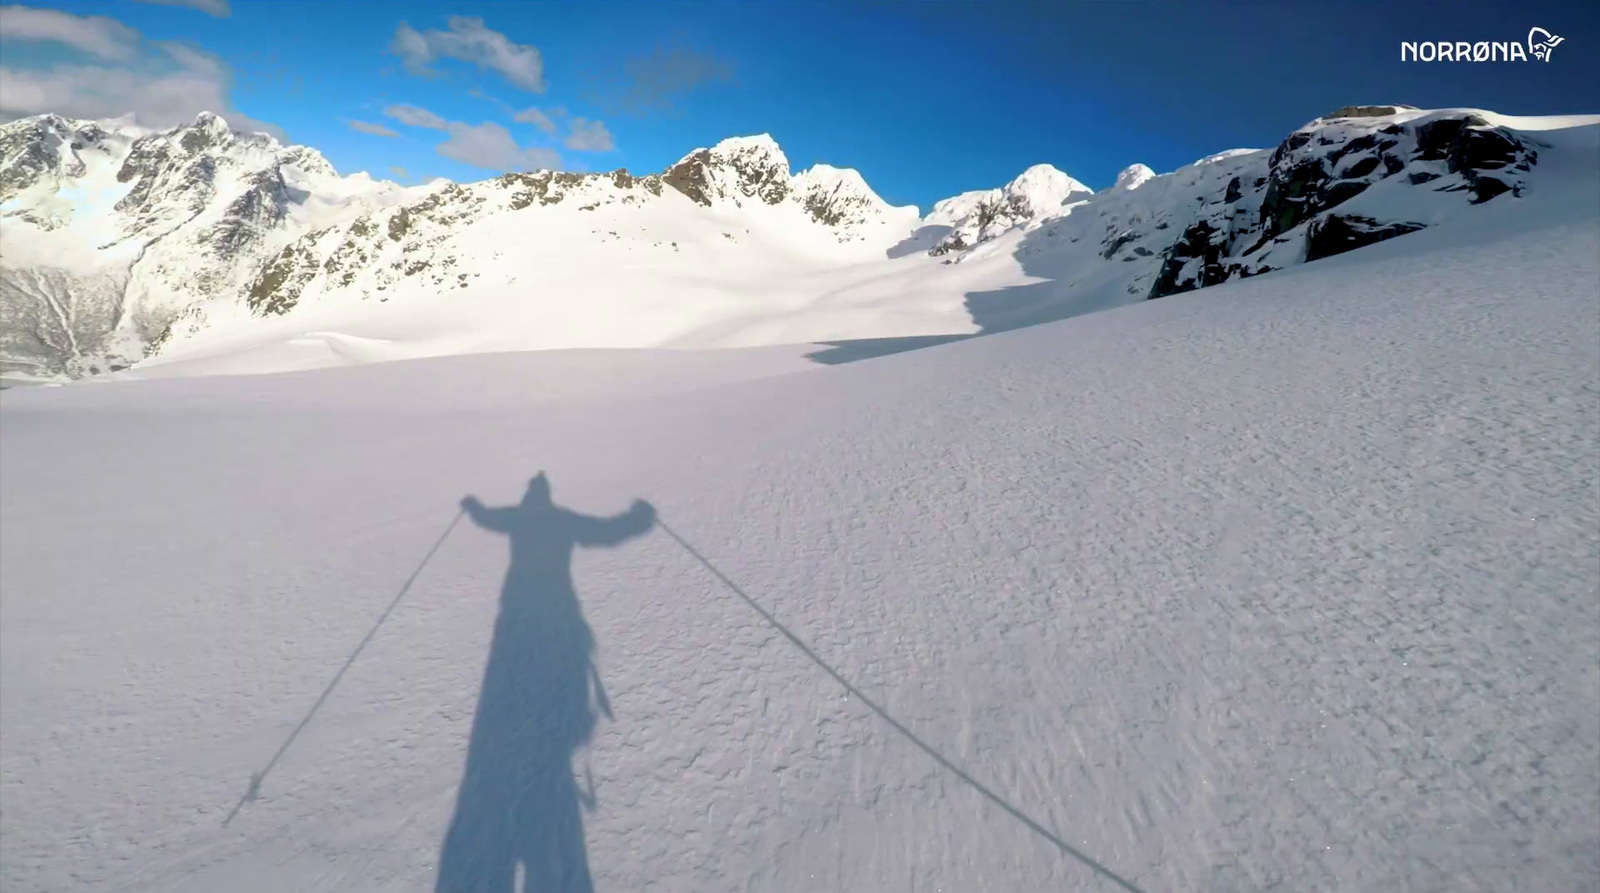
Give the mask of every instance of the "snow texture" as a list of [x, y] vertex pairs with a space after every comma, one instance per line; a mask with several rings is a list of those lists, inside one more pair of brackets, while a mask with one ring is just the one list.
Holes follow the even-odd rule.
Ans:
[[[807, 364], [784, 352], [596, 351], [464, 357], [255, 377], [112, 382], [9, 390], [0, 398], [0, 713], [0, 883], [9, 893], [513, 890], [643, 890], [747, 891], [1112, 890], [1116, 885], [934, 760], [908, 732], [1039, 826], [1141, 891], [1252, 890], [1571, 891], [1600, 885], [1600, 477], [1600, 220], [1595, 127], [1548, 131], [1538, 168], [1559, 187], [1493, 200], [1443, 224], [1304, 266], [1074, 319], [838, 367]], [[225, 828], [250, 781], [308, 716], [309, 721]], [[312, 704], [370, 631], [373, 636], [314, 713]], [[452, 522], [466, 493], [483, 497], [470, 520]]]

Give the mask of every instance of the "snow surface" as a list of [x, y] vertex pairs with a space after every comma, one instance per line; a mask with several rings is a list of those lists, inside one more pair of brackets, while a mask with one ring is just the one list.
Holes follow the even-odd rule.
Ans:
[[[730, 580], [914, 735], [1062, 841], [1142, 891], [1256, 890], [1571, 891], [1600, 885], [1600, 475], [1600, 224], [1592, 155], [1566, 155], [1571, 189], [1488, 203], [1464, 219], [1305, 266], [1090, 316], [844, 366], [801, 366], [767, 349], [719, 355], [646, 351], [475, 356], [273, 376], [99, 383], [0, 394], [0, 802], [0, 888], [33, 891], [429, 891], [441, 870], [498, 891], [516, 860], [531, 889], [585, 889], [545, 880], [586, 859], [597, 890], [822, 891], [1118, 889], [977, 792], [861, 703], [721, 582]], [[644, 533], [639, 510], [604, 525], [557, 515], [484, 518], [517, 531], [517, 563], [508, 577], [506, 536], [452, 518], [463, 493], [510, 506], [542, 469], [560, 506], [609, 517], [646, 498], [664, 526]], [[399, 592], [404, 596], [231, 824], [222, 823]], [[585, 668], [588, 637], [612, 717], [599, 710]], [[632, 536], [610, 548], [577, 549], [565, 578], [565, 542]]]

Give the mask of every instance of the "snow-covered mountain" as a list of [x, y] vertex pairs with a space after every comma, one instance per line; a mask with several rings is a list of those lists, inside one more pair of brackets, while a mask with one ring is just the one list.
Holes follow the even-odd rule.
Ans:
[[0, 370], [14, 376], [82, 376], [131, 366], [206, 371], [262, 371], [429, 355], [576, 347], [727, 347], [992, 331], [1189, 290], [1329, 256], [1449, 220], [1474, 205], [1539, 188], [1540, 130], [1589, 120], [1511, 118], [1473, 110], [1424, 111], [1404, 106], [1357, 106], [1314, 120], [1271, 150], [1228, 150], [1163, 176], [1134, 164], [1101, 194], [1049, 165], [1037, 165], [1001, 188], [966, 193], [937, 203], [927, 216], [885, 203], [855, 171], [822, 165], [797, 173], [770, 136], [734, 138], [691, 153], [659, 174], [526, 172], [464, 185], [441, 181], [412, 187], [336, 172], [317, 151], [233, 130], [213, 114], [166, 132], [149, 132], [122, 121], [78, 121], [47, 115], [0, 125]]
[[1042, 164], [1031, 167], [1013, 181], [997, 189], [973, 191], [937, 202], [923, 223], [925, 227], [946, 229], [929, 253], [944, 254], [970, 247], [1018, 226], [1066, 213], [1074, 202], [1088, 199], [1093, 193], [1088, 187], [1050, 165]]

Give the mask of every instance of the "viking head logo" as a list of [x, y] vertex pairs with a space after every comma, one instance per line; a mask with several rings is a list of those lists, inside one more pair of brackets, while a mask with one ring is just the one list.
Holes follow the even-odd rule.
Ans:
[[1535, 27], [1530, 30], [1528, 37], [1529, 50], [1534, 57], [1542, 61], [1548, 62], [1554, 47], [1563, 41], [1562, 37], [1555, 35], [1540, 27]]

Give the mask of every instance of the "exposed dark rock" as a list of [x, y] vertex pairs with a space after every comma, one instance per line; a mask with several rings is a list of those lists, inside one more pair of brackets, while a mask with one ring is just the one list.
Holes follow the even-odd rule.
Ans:
[[32, 186], [54, 169], [57, 156], [55, 148], [59, 143], [65, 130], [65, 122], [52, 116], [45, 116], [27, 126], [10, 125], [0, 139], [0, 158], [10, 157], [10, 163], [0, 170], [0, 202], [20, 191]]
[[1365, 177], [1376, 169], [1381, 160], [1376, 156], [1368, 156], [1358, 160], [1341, 175], [1346, 178], [1356, 178]]
[[710, 151], [702, 149], [670, 167], [662, 174], [664, 184], [675, 189], [698, 204], [709, 207], [711, 204], [709, 175], [707, 171], [712, 159]]
[[1274, 152], [1269, 161], [1269, 166], [1274, 169], [1278, 167], [1285, 157], [1309, 143], [1312, 135], [1304, 131], [1297, 131], [1289, 136]]
[[[1504, 128], [1492, 127], [1481, 116], [1469, 115], [1430, 122], [1417, 128], [1418, 160], [1444, 161], [1447, 172], [1462, 174], [1466, 187], [1474, 193], [1474, 203], [1482, 203], [1508, 191], [1520, 194], [1519, 184], [1502, 175], [1488, 175], [1484, 171], [1498, 171], [1509, 167], [1511, 171], [1527, 171], [1536, 160], [1535, 152]], [[1425, 182], [1433, 177], [1418, 179], [1423, 172], [1415, 172], [1409, 176], [1412, 183]]]
[[1404, 222], [1380, 223], [1372, 218], [1349, 215], [1330, 215], [1315, 222], [1309, 229], [1305, 261], [1310, 262], [1342, 253], [1422, 229], [1424, 224]]
[[819, 192], [808, 194], [802, 203], [813, 219], [825, 225], [838, 225], [844, 218], [844, 213], [842, 208], [836, 206], [834, 202], [830, 201], [831, 197]]
[[309, 249], [315, 237], [307, 236], [282, 249], [276, 257], [265, 265], [247, 291], [246, 304], [255, 314], [264, 316], [285, 314], [296, 305], [301, 290], [315, 273], [316, 259]]
[[1485, 176], [1474, 179], [1473, 186], [1474, 197], [1472, 204], [1480, 204], [1508, 191], [1513, 191], [1514, 187], [1505, 183], [1497, 178]]
[[192, 154], [197, 153], [212, 145], [213, 141], [211, 134], [201, 129], [188, 129], [180, 139], [180, 146], [186, 151]]
[[1103, 259], [1110, 259], [1124, 246], [1141, 238], [1138, 232], [1129, 230], [1121, 232], [1113, 236], [1109, 235], [1102, 243], [1103, 249], [1100, 255]]
[[1334, 183], [1327, 188], [1326, 197], [1322, 203], [1325, 208], [1335, 207], [1363, 192], [1369, 187], [1370, 183], [1355, 181], [1344, 181]]
[[391, 240], [398, 242], [409, 232], [411, 225], [411, 211], [409, 207], [400, 207], [390, 219], [387, 228], [388, 235]]
[[252, 177], [250, 186], [230, 204], [223, 218], [205, 236], [213, 251], [219, 253], [229, 253], [243, 250], [263, 232], [283, 220], [290, 204], [289, 191], [280, 169], [275, 166], [259, 172]]
[[[1167, 251], [1148, 296], [1153, 299], [1221, 283], [1227, 279], [1227, 271], [1221, 263], [1223, 247], [1215, 238], [1219, 231], [1208, 221], [1200, 220], [1188, 227]], [[1179, 280], [1185, 267], [1196, 258], [1201, 260], [1197, 276]]]
[[1260, 219], [1265, 228], [1262, 238], [1268, 238], [1293, 228], [1328, 207], [1320, 199], [1323, 184], [1329, 179], [1319, 160], [1312, 159], [1286, 170], [1281, 170], [1274, 166], [1260, 212]]
[[1346, 118], [1379, 117], [1393, 115], [1403, 111], [1417, 111], [1416, 107], [1405, 105], [1353, 105], [1340, 108], [1327, 117], [1332, 118]]
[[1237, 202], [1242, 196], [1241, 180], [1237, 175], [1231, 179], [1226, 188], [1224, 199], [1224, 203], [1229, 204]]
[[1369, 134], [1349, 141], [1328, 155], [1328, 160], [1331, 165], [1348, 154], [1366, 151], [1374, 148], [1377, 144], [1377, 136]]

